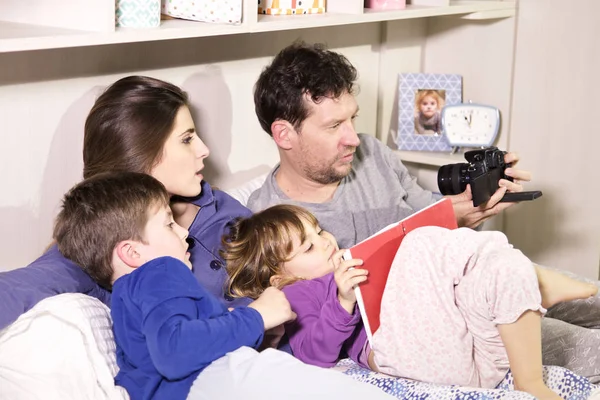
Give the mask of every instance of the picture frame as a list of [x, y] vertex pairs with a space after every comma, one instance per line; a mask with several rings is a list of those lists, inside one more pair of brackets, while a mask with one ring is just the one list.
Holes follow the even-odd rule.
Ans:
[[462, 102], [462, 76], [457, 74], [400, 73], [398, 81], [398, 133], [395, 141], [399, 150], [443, 152], [452, 152], [452, 147], [443, 134], [441, 127], [441, 111], [444, 105], [458, 104]]

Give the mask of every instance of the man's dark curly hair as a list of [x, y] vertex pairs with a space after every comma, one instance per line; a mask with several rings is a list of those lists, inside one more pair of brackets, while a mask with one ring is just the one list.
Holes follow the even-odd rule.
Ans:
[[357, 71], [344, 55], [328, 50], [323, 44], [307, 44], [303, 42], [297, 42], [283, 49], [276, 55], [271, 64], [264, 69], [255, 85], [254, 92], [255, 111], [262, 127], [272, 137], [271, 126], [275, 120], [286, 120], [299, 131], [303, 122], [310, 114], [304, 100], [304, 95], [309, 95], [314, 102], [318, 103], [325, 98], [338, 98], [345, 93], [353, 94], [357, 77]]

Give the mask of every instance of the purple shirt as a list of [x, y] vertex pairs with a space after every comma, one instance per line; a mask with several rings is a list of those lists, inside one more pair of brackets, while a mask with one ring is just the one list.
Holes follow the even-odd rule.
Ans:
[[[98, 285], [78, 266], [67, 259], [53, 246], [50, 250], [26, 267], [0, 273], [0, 329], [4, 328], [45, 298], [62, 293], [82, 293], [95, 297], [110, 306], [110, 293]], [[201, 208], [189, 229], [189, 237], [193, 242], [189, 249], [194, 274], [201, 285], [227, 307], [235, 307], [247, 305], [252, 300], [245, 298], [233, 299], [224, 295], [224, 284], [227, 278], [224, 261], [219, 254], [222, 234], [228, 229], [228, 224], [237, 217], [245, 217], [252, 215], [250, 211], [226, 193], [212, 189], [208, 183], [202, 181], [202, 192], [198, 197], [187, 200]]]
[[368, 368], [366, 351], [367, 337], [357, 306], [351, 315], [341, 305], [337, 297], [337, 287], [332, 273], [323, 277], [311, 280], [304, 280], [282, 288], [293, 310], [297, 315], [297, 319], [286, 325], [286, 330], [294, 356], [306, 363], [323, 367], [331, 367], [335, 365], [344, 352], [353, 360], [363, 367]]

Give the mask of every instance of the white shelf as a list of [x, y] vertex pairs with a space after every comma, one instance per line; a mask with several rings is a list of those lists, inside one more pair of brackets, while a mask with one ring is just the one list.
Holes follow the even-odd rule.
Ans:
[[250, 29], [254, 32], [260, 32], [330, 26], [409, 19], [466, 14], [477, 14], [476, 19], [484, 19], [487, 14], [492, 18], [501, 18], [515, 16], [515, 3], [503, 1], [453, 1], [450, 6], [434, 7], [408, 5], [404, 10], [377, 10], [365, 9], [363, 14], [347, 14], [335, 13], [315, 14], [298, 16], [294, 15], [259, 15], [257, 24]]
[[409, 151], [396, 150], [396, 152], [404, 163], [410, 163], [433, 166], [439, 167], [446, 164], [465, 163], [466, 161], [463, 153], [459, 153], [453, 154], [441, 152], [431, 152]]
[[259, 15], [257, 21], [238, 25], [214, 24], [181, 20], [164, 20], [159, 28], [148, 29], [131, 29], [117, 28], [115, 32], [92, 32], [0, 21], [0, 52], [11, 52], [126, 43], [213, 36], [310, 28], [407, 19], [453, 15], [462, 15], [467, 18], [471, 15], [476, 19], [512, 17], [515, 13], [515, 3], [511, 1], [453, 1], [449, 6], [437, 7], [414, 6], [408, 5], [405, 10], [387, 11], [376, 11], [365, 9], [364, 14], [350, 14], [330, 13], [311, 15], [277, 16]]

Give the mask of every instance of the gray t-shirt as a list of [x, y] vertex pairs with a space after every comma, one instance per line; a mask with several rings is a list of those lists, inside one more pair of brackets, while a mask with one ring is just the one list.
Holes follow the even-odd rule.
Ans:
[[321, 203], [311, 203], [294, 201], [285, 195], [278, 185], [275, 178], [279, 165], [275, 167], [267, 177], [263, 186], [252, 193], [247, 205], [254, 213], [270, 206], [283, 203], [293, 204], [307, 208], [316, 216], [322, 228], [330, 232], [336, 237], [340, 248], [347, 248], [363, 240], [391, 223], [398, 221], [438, 200], [441, 196], [421, 188], [394, 152], [371, 135], [359, 134], [361, 144], [356, 150], [351, 173], [342, 180], [331, 201]]

